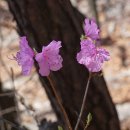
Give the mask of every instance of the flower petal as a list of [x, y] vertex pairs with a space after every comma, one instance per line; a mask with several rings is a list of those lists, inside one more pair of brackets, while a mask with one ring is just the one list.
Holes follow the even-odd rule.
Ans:
[[42, 76], [48, 76], [50, 73], [50, 71], [48, 63], [45, 61], [43, 61], [39, 63], [39, 68], [40, 66], [39, 72], [41, 75]]
[[35, 58], [39, 65], [39, 72], [41, 75], [42, 76], [48, 76], [50, 74], [50, 70], [49, 65], [43, 54], [43, 52], [39, 53], [38, 53]]
[[23, 51], [23, 52], [28, 54], [33, 57], [34, 55], [34, 51], [29, 47], [28, 42], [26, 36], [24, 36], [20, 38], [20, 50]]
[[59, 53], [59, 48], [61, 48], [61, 41], [55, 41], [53, 40], [49, 45], [45, 47], [44, 45], [42, 51], [48, 55], [57, 54]]
[[103, 48], [97, 48], [98, 53], [100, 56], [100, 58], [102, 62], [110, 60], [110, 55], [108, 51], [107, 51]]
[[99, 30], [97, 25], [94, 20], [90, 20], [86, 18], [85, 21], [84, 27], [85, 35], [93, 40], [95, 40], [99, 38]]
[[52, 71], [56, 71], [62, 68], [62, 62], [63, 60], [61, 56], [59, 55], [55, 55], [57, 56], [51, 57], [49, 62], [50, 68]]
[[95, 53], [96, 49], [96, 47], [92, 40], [84, 39], [86, 40], [82, 40], [80, 43], [81, 45], [81, 49], [84, 54], [88, 56], [91, 55], [93, 55]]
[[[24, 64], [22, 64], [22, 73], [23, 73], [23, 75], [29, 75], [31, 71], [31, 69], [33, 67], [34, 61], [32, 59], [27, 59], [27, 61]], [[28, 62], [27, 61], [28, 61]]]

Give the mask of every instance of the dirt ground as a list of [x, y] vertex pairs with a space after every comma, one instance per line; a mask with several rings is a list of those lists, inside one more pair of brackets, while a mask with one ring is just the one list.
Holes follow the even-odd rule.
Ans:
[[[97, 3], [101, 32], [101, 45], [109, 50], [111, 56], [111, 60], [104, 65], [103, 70], [104, 76], [106, 80], [110, 93], [114, 102], [116, 106], [119, 117], [121, 124], [122, 130], [130, 130], [130, 71], [130, 50], [129, 52], [130, 44], [130, 0], [98, 0]], [[39, 120], [46, 117], [48, 121], [49, 120], [55, 121], [56, 117], [50, 105], [50, 103], [46, 95], [45, 91], [42, 87], [35, 72], [35, 68], [33, 68], [32, 76], [25, 77], [21, 75], [21, 71], [17, 64], [14, 60], [10, 60], [12, 54], [15, 54], [18, 50], [19, 41], [19, 37], [17, 33], [17, 27], [12, 15], [9, 11], [7, 4], [5, 0], [0, 0], [0, 59], [0, 78], [2, 82], [5, 89], [12, 89], [12, 82], [10, 78], [10, 68], [13, 68], [15, 76], [15, 86], [18, 94], [24, 97], [24, 101], [27, 106], [31, 106], [35, 111], [35, 115], [39, 117]], [[25, 111], [26, 107], [19, 103], [21, 114], [21, 119], [22, 123], [32, 130], [37, 128], [36, 123], [34, 119], [33, 111]], [[87, 7], [86, 0], [72, 0], [73, 4], [84, 14], [87, 15]], [[44, 117], [39, 116], [43, 114]], [[17, 98], [19, 99], [19, 95]]]

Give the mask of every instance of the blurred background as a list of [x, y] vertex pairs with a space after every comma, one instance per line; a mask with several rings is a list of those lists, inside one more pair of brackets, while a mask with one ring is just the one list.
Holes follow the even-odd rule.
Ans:
[[[100, 33], [102, 40], [101, 44], [107, 49], [109, 50], [111, 56], [111, 60], [104, 65], [103, 69], [103, 73], [110, 93], [113, 101], [116, 107], [120, 121], [121, 127], [122, 130], [130, 130], [130, 70], [130, 23], [130, 0], [96, 0], [96, 5], [93, 5], [92, 0], [71, 0], [73, 6], [77, 8], [80, 12], [86, 16], [91, 18], [95, 16], [99, 24], [101, 31]], [[11, 67], [14, 72], [15, 81], [14, 79], [15, 88], [17, 93], [16, 95], [18, 103], [18, 107], [20, 112], [20, 119], [23, 125], [25, 125], [28, 129], [33, 130], [37, 130], [36, 120], [35, 122], [34, 116], [38, 117], [38, 120], [45, 118], [51, 121], [55, 121], [57, 120], [46, 94], [44, 89], [41, 85], [37, 74], [35, 68], [33, 68], [33, 72], [31, 76], [23, 76], [21, 73], [21, 69], [15, 61], [10, 59], [19, 49], [19, 36], [17, 32], [17, 27], [16, 22], [13, 17], [8, 7], [6, 0], [0, 0], [0, 79], [2, 91], [10, 90], [14, 89], [13, 86], [13, 82], [11, 78]], [[7, 114], [17, 109], [12, 107], [12, 108], [3, 111], [1, 115]]]

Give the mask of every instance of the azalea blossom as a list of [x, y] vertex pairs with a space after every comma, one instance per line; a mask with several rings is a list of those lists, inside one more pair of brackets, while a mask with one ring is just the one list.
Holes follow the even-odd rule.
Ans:
[[84, 27], [85, 36], [92, 39], [93, 40], [97, 40], [99, 37], [99, 30], [97, 25], [94, 20], [90, 20], [86, 18], [85, 20]]
[[62, 63], [63, 59], [62, 58], [59, 54], [59, 50], [61, 47], [61, 41], [54, 41], [54, 40], [47, 46], [43, 46], [42, 51], [41, 53], [36, 54], [36, 57], [35, 58], [39, 65], [39, 73], [43, 76], [48, 76], [50, 73], [50, 71], [56, 71], [62, 68]]
[[81, 44], [81, 50], [77, 55], [77, 61], [81, 64], [85, 65], [91, 73], [92, 72], [99, 72], [102, 68], [102, 66], [104, 62], [109, 60], [110, 58], [109, 52], [102, 48], [98, 47], [96, 47], [96, 45], [92, 42], [94, 41], [87, 39], [83, 39], [85, 40], [82, 40], [80, 44]]
[[34, 63], [33, 56], [34, 58], [34, 53], [32, 49], [29, 47], [28, 42], [26, 38], [26, 36], [22, 36], [24, 37], [21, 37], [20, 42], [20, 50], [21, 51], [17, 52], [15, 59], [22, 68], [22, 72], [24, 75], [28, 75], [29, 74]]

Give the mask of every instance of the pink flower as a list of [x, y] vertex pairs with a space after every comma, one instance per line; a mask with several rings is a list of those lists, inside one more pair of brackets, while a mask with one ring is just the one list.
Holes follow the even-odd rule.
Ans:
[[92, 40], [88, 40], [89, 39], [85, 40], [82, 40], [81, 43], [81, 50], [77, 55], [77, 61], [81, 64], [85, 65], [87, 67], [90, 72], [99, 72], [102, 68], [102, 64], [103, 66], [104, 61], [108, 61], [110, 58], [109, 52], [102, 48], [96, 47]]
[[92, 39], [93, 40], [95, 40], [99, 38], [99, 30], [97, 25], [94, 20], [90, 20], [86, 18], [85, 20], [84, 29], [86, 37], [88, 37]]
[[29, 47], [28, 42], [26, 39], [26, 36], [22, 36], [24, 37], [21, 37], [20, 42], [20, 50], [21, 51], [17, 52], [15, 59], [22, 68], [22, 72], [24, 75], [28, 75], [29, 74], [34, 63], [33, 56], [34, 58], [34, 53], [32, 49]]
[[63, 60], [61, 56], [59, 54], [59, 50], [61, 47], [61, 42], [59, 41], [55, 41], [53, 40], [49, 45], [45, 47], [46, 46], [43, 46], [42, 51], [42, 52], [37, 54], [35, 58], [39, 65], [40, 69], [39, 68], [39, 73], [43, 76], [48, 76], [50, 74], [50, 70], [55, 71], [59, 70], [62, 66], [62, 62]]

